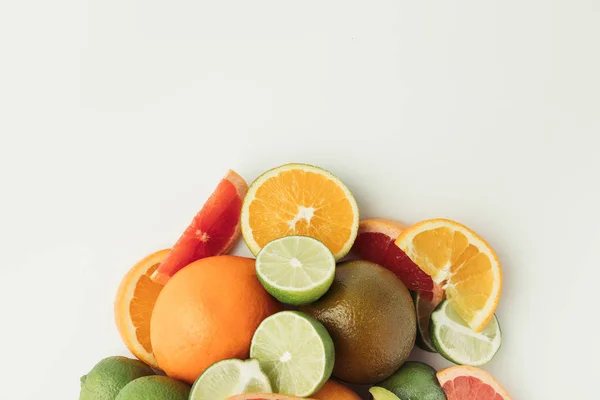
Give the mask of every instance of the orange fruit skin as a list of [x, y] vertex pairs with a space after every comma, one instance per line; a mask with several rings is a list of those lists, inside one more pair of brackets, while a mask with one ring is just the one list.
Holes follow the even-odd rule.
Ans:
[[361, 400], [361, 398], [354, 392], [344, 385], [333, 380], [328, 380], [325, 384], [318, 392], [311, 396], [316, 400]]
[[155, 357], [161, 369], [171, 377], [192, 383], [210, 366], [215, 362], [230, 358], [245, 359], [249, 357], [249, 350], [252, 337], [259, 324], [267, 317], [281, 309], [280, 304], [266, 292], [256, 277], [254, 259], [232, 256], [215, 256], [199, 260], [185, 267], [169, 280], [161, 292], [156, 302], [151, 322], [151, 339]]
[[262, 393], [252, 393], [246, 394], [235, 395], [226, 399], [227, 400], [292, 400], [296, 399], [301, 400], [317, 400], [310, 398], [303, 398], [299, 397], [280, 394]]

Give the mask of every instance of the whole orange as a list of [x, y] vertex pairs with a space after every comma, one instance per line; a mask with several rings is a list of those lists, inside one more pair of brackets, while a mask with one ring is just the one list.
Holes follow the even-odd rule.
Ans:
[[255, 263], [253, 259], [233, 256], [217, 256], [202, 259], [187, 266], [174, 275], [163, 288], [156, 302], [152, 316], [150, 332], [155, 357], [160, 368], [171, 377], [191, 383], [214, 362], [229, 358], [248, 359], [251, 340], [258, 325], [268, 316], [280, 310], [280, 304], [266, 292], [255, 275]]
[[347, 387], [342, 384], [337, 382], [333, 380], [328, 380], [325, 384], [319, 391], [311, 396], [313, 398], [316, 400], [360, 400], [360, 398], [357, 394]]

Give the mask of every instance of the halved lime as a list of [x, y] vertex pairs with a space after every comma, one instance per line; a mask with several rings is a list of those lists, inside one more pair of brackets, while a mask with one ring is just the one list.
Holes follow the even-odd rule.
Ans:
[[288, 236], [269, 242], [259, 253], [256, 260], [256, 269], [259, 280], [269, 293], [283, 303], [294, 305], [302, 305], [311, 303], [319, 299], [330, 287], [334, 279], [336, 263], [333, 255], [326, 245], [315, 239], [307, 236]]
[[224, 400], [231, 396], [246, 393], [271, 393], [272, 389], [268, 377], [263, 373], [257, 360], [251, 360], [244, 361], [237, 359], [227, 359], [216, 363], [210, 367], [197, 379], [192, 388], [190, 393], [189, 400]]
[[415, 292], [411, 292], [415, 305], [417, 321], [417, 328], [416, 345], [423, 350], [436, 353], [437, 352], [430, 338], [430, 320], [432, 312], [433, 312], [438, 304], [436, 300], [435, 304], [425, 299]]
[[452, 307], [447, 300], [439, 305], [432, 315], [431, 320], [431, 339], [436, 349], [447, 359], [457, 364], [464, 365], [479, 366], [485, 364], [491, 360], [498, 351], [501, 345], [501, 330], [497, 319], [495, 315], [481, 332], [474, 332]]
[[304, 313], [292, 311], [282, 311], [267, 318], [260, 324], [253, 337], [250, 352], [251, 357], [258, 360], [262, 369], [269, 378], [273, 386], [274, 392], [302, 397], [310, 396], [321, 388], [331, 375], [335, 358], [334, 345], [330, 335], [322, 324]]
[[369, 389], [369, 391], [373, 397], [373, 400], [400, 400], [395, 394], [384, 388], [376, 386], [374, 386]]

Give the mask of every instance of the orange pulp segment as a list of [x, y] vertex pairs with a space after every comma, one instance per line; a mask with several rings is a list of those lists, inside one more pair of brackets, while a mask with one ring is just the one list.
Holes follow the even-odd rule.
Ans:
[[463, 225], [447, 219], [434, 219], [421, 222], [403, 231], [396, 241], [396, 245], [408, 255], [435, 283], [443, 285], [447, 297], [457, 311], [473, 330], [480, 332], [493, 316], [500, 297], [502, 286], [502, 273], [501, 266], [493, 249], [473, 231]]

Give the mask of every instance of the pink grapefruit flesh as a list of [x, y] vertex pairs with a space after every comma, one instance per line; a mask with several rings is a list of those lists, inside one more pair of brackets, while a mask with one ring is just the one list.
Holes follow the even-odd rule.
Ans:
[[448, 400], [512, 400], [507, 392], [490, 374], [483, 370], [478, 368], [467, 366], [456, 366], [439, 371], [437, 374], [438, 379], [446, 395]]
[[443, 296], [443, 290], [404, 253], [400, 248], [395, 245], [395, 241], [406, 226], [400, 222], [384, 219], [373, 219], [360, 220], [357, 238], [351, 250], [362, 259], [376, 263], [395, 273], [411, 291], [419, 292], [423, 298], [435, 303], [439, 303]]
[[248, 188], [247, 182], [235, 172], [230, 170], [220, 182], [215, 190], [176, 243], [163, 261], [150, 278], [154, 281], [164, 285], [172, 276], [184, 267], [195, 261], [207, 257], [225, 254], [231, 249], [240, 235], [240, 218], [242, 202]]

